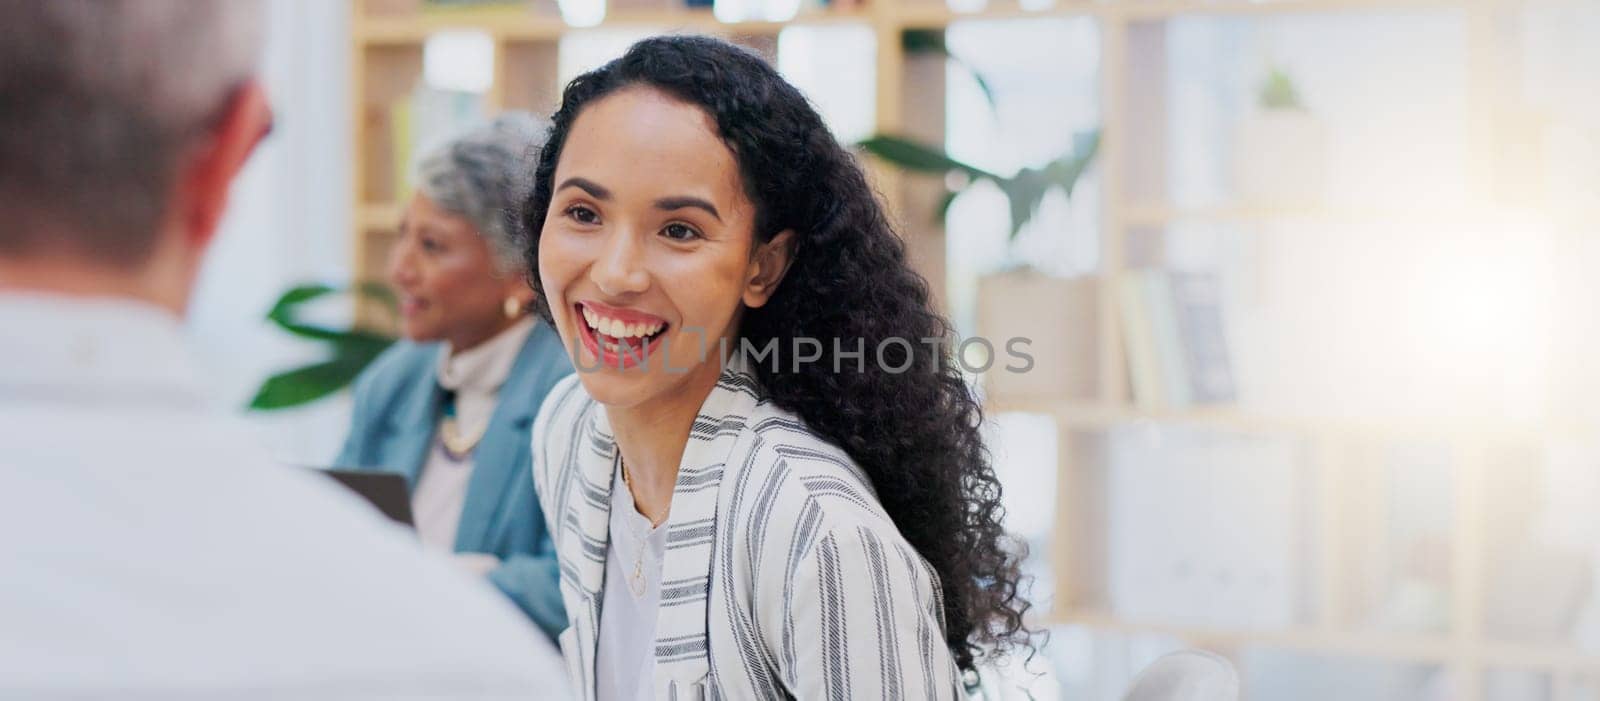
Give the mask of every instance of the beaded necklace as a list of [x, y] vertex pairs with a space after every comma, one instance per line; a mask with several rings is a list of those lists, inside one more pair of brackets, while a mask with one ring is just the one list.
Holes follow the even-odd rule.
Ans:
[[439, 445], [445, 456], [453, 462], [462, 462], [469, 458], [483, 437], [487, 429], [487, 424], [473, 435], [463, 435], [456, 413], [456, 392], [446, 390], [444, 394], [443, 417], [439, 432]]

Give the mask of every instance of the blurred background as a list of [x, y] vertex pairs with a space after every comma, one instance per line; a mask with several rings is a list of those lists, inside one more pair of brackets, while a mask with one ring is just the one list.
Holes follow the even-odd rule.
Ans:
[[[565, 81], [653, 33], [688, 32], [725, 36], [760, 51], [811, 98], [843, 142], [857, 144], [919, 267], [968, 342], [961, 348], [989, 408], [996, 465], [1006, 486], [1010, 529], [1030, 544], [1036, 624], [1052, 634], [1028, 667], [1056, 680], [1033, 688], [1035, 698], [1112, 699], [1154, 657], [1181, 646], [1217, 650], [1238, 664], [1248, 699], [1600, 701], [1600, 361], [1600, 142], [1600, 0], [770, 0], [496, 0], [271, 0], [267, 72], [278, 128], [247, 170], [193, 307], [188, 328], [221, 392], [283, 461], [327, 465], [349, 425], [346, 383], [394, 329], [382, 294], [324, 294], [379, 279], [409, 185], [412, 154], [506, 107], [551, 113]], [[1010, 374], [1005, 341], [1026, 336], [1033, 369]], [[300, 319], [342, 332], [306, 338]]]

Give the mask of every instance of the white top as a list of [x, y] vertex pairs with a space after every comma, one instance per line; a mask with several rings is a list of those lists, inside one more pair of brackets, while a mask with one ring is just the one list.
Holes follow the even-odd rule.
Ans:
[[[463, 435], [481, 435], [488, 425], [498, 403], [498, 394], [536, 322], [529, 316], [475, 347], [456, 353], [446, 344], [438, 362], [437, 381], [444, 390], [456, 392], [456, 423]], [[426, 547], [448, 553], [454, 551], [457, 531], [475, 461], [471, 454], [458, 461], [446, 454], [436, 434], [412, 495], [413, 518], [419, 538]]]
[[207, 408], [182, 346], [179, 322], [164, 311], [137, 303], [0, 293], [0, 527], [0, 698], [57, 699], [546, 699], [564, 680], [555, 651], [502, 594], [439, 557], [420, 553], [413, 538], [325, 476], [268, 462], [240, 430]]
[[651, 682], [655, 666], [654, 653], [657, 613], [660, 602], [662, 564], [666, 546], [667, 527], [652, 526], [648, 518], [639, 513], [619, 469], [613, 481], [610, 523], [610, 543], [606, 563], [604, 600], [601, 608], [598, 641], [596, 691], [599, 701], [648, 701], [653, 698]]

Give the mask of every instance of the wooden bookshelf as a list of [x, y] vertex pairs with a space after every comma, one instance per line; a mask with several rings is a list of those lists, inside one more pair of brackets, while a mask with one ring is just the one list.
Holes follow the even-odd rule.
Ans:
[[[1493, 13], [1534, 0], [1060, 0], [1044, 10], [1029, 10], [1014, 0], [996, 0], [981, 12], [961, 13], [929, 0], [871, 0], [858, 10], [807, 10], [790, 22], [721, 23], [706, 9], [619, 10], [608, 14], [600, 28], [702, 33], [730, 38], [774, 56], [777, 34], [787, 26], [840, 24], [870, 28], [876, 36], [876, 130], [940, 141], [944, 133], [944, 58], [906, 55], [901, 40], [906, 30], [941, 30], [961, 21], [1039, 17], [1092, 17], [1101, 30], [1100, 97], [1103, 129], [1098, 168], [1101, 185], [1098, 391], [1089, 399], [993, 399], [989, 412], [1021, 411], [1054, 416], [1061, 441], [1056, 535], [1050, 556], [1056, 575], [1056, 602], [1040, 621], [1083, 626], [1116, 634], [1169, 636], [1227, 653], [1255, 645], [1397, 662], [1441, 665], [1451, 671], [1457, 699], [1482, 699], [1486, 669], [1538, 670], [1552, 674], [1555, 701], [1578, 681], [1600, 677], [1598, 656], [1564, 645], [1497, 642], [1483, 632], [1485, 483], [1481, 463], [1463, 470], [1455, 487], [1449, 632], [1421, 634], [1353, 630], [1342, 609], [1342, 532], [1348, 528], [1333, 500], [1352, 498], [1340, 489], [1318, 489], [1324, 514], [1316, 558], [1321, 593], [1313, 620], [1289, 629], [1218, 628], [1128, 620], [1108, 611], [1091, 590], [1080, 587], [1084, 567], [1093, 567], [1094, 532], [1082, 533], [1082, 521], [1104, 508], [1083, 501], [1094, 478], [1076, 444], [1078, 437], [1128, 425], [1189, 425], [1229, 432], [1302, 437], [1313, 446], [1318, 484], [1328, 488], [1346, 442], [1401, 437], [1444, 441], [1473, 456], [1490, 443], [1528, 443], [1552, 434], [1549, 426], [1488, 421], [1362, 422], [1268, 416], [1236, 408], [1142, 409], [1131, 401], [1115, 296], [1103, 293], [1124, 268], [1127, 231], [1184, 222], [1267, 223], [1306, 220], [1349, 222], [1460, 216], [1454, 213], [1238, 202], [1187, 208], [1125, 191], [1132, 164], [1126, 126], [1151, 97], [1137, 54], [1168, 19], [1198, 15], [1270, 15], [1442, 10], [1470, 17], [1469, 52], [1475, 62], [1496, 54], [1503, 37], [1492, 30]], [[388, 106], [421, 78], [423, 42], [438, 31], [471, 30], [486, 33], [495, 43], [495, 81], [487, 96], [491, 109], [516, 108], [549, 113], [558, 97], [559, 43], [571, 31], [547, 0], [508, 7], [439, 10], [423, 8], [418, 0], [355, 0], [350, 27], [354, 228], [352, 258], [357, 279], [377, 279], [402, 208], [390, 186]], [[913, 262], [943, 295], [944, 231], [930, 214], [943, 186], [869, 162], [870, 173], [906, 237]], [[1600, 213], [1571, 213], [1595, 222]]]

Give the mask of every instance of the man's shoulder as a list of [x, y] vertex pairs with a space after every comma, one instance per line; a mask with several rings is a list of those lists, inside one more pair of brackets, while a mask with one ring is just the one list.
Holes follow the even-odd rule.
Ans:
[[[431, 678], [452, 688], [468, 689], [476, 676], [504, 689], [538, 680], [527, 660], [549, 647], [499, 593], [420, 550], [414, 538], [332, 481], [307, 469], [281, 466], [251, 448], [250, 439], [197, 416], [172, 415], [132, 420], [127, 435], [101, 436], [97, 446], [36, 451], [23, 470], [0, 470], [0, 559], [19, 565], [7, 573], [17, 585], [0, 594], [0, 619], [34, 622], [21, 632], [39, 649], [110, 655], [131, 669], [186, 678], [191, 668], [218, 675], [224, 688], [236, 681], [264, 688], [305, 682], [312, 697], [324, 682], [287, 673], [294, 668], [315, 669], [361, 688], [374, 683], [392, 691]], [[95, 625], [58, 625], [84, 613], [94, 616]], [[108, 417], [89, 417], [85, 426], [105, 430]], [[19, 642], [0, 630], [0, 650]]]

